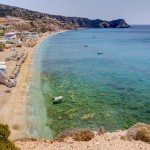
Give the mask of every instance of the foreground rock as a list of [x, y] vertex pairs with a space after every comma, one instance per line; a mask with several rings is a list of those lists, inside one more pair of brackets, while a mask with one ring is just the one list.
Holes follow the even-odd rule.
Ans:
[[94, 133], [95, 135], [93, 139], [89, 141], [75, 141], [71, 138], [65, 138], [63, 142], [55, 141], [44, 140], [39, 140], [35, 141], [31, 140], [17, 141], [14, 143], [22, 150], [57, 150], [150, 150], [150, 144], [140, 141], [133, 141], [123, 140], [122, 137], [124, 137], [126, 135], [126, 131], [115, 131], [117, 132], [110, 133], [106, 133], [99, 136], [96, 132]]
[[142, 123], [138, 123], [136, 124], [132, 127], [128, 129], [127, 134], [127, 139], [132, 140], [140, 140], [145, 142], [149, 142], [150, 144], [150, 125], [149, 125]]
[[38, 149], [47, 150], [150, 150], [149, 138], [150, 136], [150, 125], [149, 125], [142, 123], [137, 123], [137, 124], [125, 131], [121, 131], [121, 130], [110, 133], [111, 132], [103, 133], [106, 132], [102, 129], [96, 132], [93, 132], [87, 129], [77, 129], [65, 131], [60, 134], [59, 133], [58, 139], [60, 140], [54, 141], [50, 141], [45, 139], [41, 140], [28, 140], [28, 139], [20, 141], [16, 141], [15, 144], [22, 150], [40, 150]]

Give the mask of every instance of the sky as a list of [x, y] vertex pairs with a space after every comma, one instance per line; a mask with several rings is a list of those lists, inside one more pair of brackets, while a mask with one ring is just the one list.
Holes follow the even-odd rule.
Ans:
[[41, 12], [46, 13], [57, 15], [72, 16], [82, 17], [86, 17], [91, 19], [95, 19], [112, 20], [121, 18], [126, 20], [127, 23], [132, 24], [150, 24], [150, 0], [0, 0], [0, 3], [24, 8]]

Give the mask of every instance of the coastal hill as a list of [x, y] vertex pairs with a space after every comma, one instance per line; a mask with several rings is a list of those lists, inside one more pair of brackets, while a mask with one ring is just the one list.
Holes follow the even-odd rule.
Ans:
[[107, 21], [98, 19], [94, 20], [91, 20], [87, 18], [75, 17], [67, 17], [56, 15], [52, 15], [29, 10], [17, 7], [1, 4], [0, 5], [0, 17], [5, 17], [9, 16], [22, 19], [25, 21], [20, 25], [20, 23], [14, 22], [14, 25], [19, 29], [29, 29], [33, 31], [35, 31], [39, 30], [43, 32], [49, 31], [53, 31], [61, 29], [67, 29], [86, 28], [129, 28], [130, 26], [126, 23], [124, 19], [119, 19], [111, 21]]

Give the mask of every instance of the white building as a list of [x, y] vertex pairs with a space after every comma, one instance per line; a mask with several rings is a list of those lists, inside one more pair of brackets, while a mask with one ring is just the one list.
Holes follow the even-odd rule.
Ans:
[[0, 36], [0, 43], [4, 43], [5, 45], [6, 41], [6, 38], [2, 36]]
[[22, 43], [20, 39], [21, 38], [12, 38], [14, 39], [6, 40], [6, 43], [16, 44], [17, 45], [21, 45]]
[[[4, 72], [6, 74], [7, 74], [6, 67], [5, 63], [1, 62], [0, 63], [0, 70]], [[1, 64], [2, 63], [4, 64]]]
[[23, 31], [22, 33], [22, 37], [26, 39], [31, 38], [39, 38], [39, 34], [37, 32], [33, 32]]
[[30, 37], [33, 38], [39, 38], [39, 34], [36, 32], [30, 32]]
[[16, 33], [14, 32], [8, 32], [10, 33], [6, 33], [5, 36], [6, 40], [13, 40], [11, 39], [16, 38]]
[[0, 25], [0, 29], [14, 29], [16, 27], [13, 25]]

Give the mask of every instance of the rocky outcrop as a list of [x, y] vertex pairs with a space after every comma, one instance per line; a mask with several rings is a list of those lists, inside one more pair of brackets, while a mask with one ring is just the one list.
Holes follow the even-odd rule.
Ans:
[[124, 19], [117, 19], [119, 20], [114, 20], [110, 22], [110, 26], [108, 27], [113, 28], [129, 28], [130, 26], [126, 23]]
[[17, 7], [0, 4], [0, 17], [12, 16], [14, 17], [21, 18], [25, 20], [31, 21], [32, 28], [39, 28], [44, 31], [53, 30], [57, 30], [57, 28], [62, 29], [66, 29], [85, 28], [123, 28], [127, 28], [131, 27], [124, 21], [126, 20], [121, 19], [110, 21], [106, 21], [98, 19], [94, 20], [91, 20], [87, 18], [75, 17], [67, 17], [56, 15], [52, 15], [44, 13], [40, 13], [38, 12], [25, 9]]
[[126, 135], [127, 137], [127, 139], [132, 140], [139, 140], [150, 143], [150, 125], [143, 123], [138, 123], [136, 124], [130, 128], [128, 130]]

